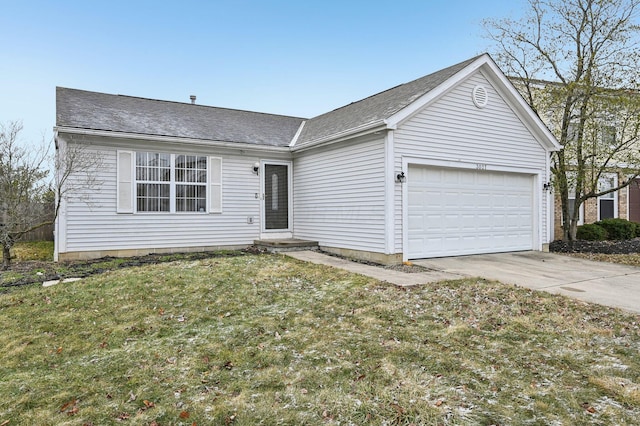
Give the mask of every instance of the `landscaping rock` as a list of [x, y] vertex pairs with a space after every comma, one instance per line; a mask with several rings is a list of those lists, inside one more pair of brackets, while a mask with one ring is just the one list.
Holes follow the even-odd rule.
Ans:
[[550, 243], [549, 249], [551, 252], [566, 253], [590, 253], [613, 254], [631, 254], [640, 252], [640, 238], [636, 238], [634, 239], [626, 240], [604, 241], [586, 241], [582, 240], [574, 241], [567, 241], [557, 240]]

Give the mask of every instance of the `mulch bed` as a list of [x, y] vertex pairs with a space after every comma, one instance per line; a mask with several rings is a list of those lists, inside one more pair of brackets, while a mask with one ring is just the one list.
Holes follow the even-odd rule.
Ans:
[[[58, 263], [39, 261], [31, 261], [13, 262], [7, 273], [13, 272], [26, 275], [21, 278], [1, 283], [0, 287], [8, 287], [21, 286], [72, 277], [82, 278], [102, 273], [109, 270], [182, 260], [192, 261], [216, 257], [226, 257], [241, 256], [247, 253], [260, 253], [259, 249], [249, 248], [243, 251], [197, 252], [166, 254], [152, 254], [125, 258], [119, 262], [111, 262], [115, 257], [105, 257], [91, 260], [62, 262]], [[0, 277], [2, 277], [2, 271], [0, 271]], [[37, 275], [34, 271], [40, 271]]]
[[589, 253], [612, 254], [632, 254], [640, 252], [640, 238], [630, 239], [632, 240], [608, 241], [585, 241], [581, 240], [575, 241], [567, 241], [557, 240], [550, 243], [549, 249], [551, 252], [564, 253]]

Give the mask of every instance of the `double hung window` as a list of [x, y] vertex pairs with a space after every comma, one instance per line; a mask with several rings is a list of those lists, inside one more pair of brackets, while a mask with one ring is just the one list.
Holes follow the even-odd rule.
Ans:
[[206, 208], [207, 163], [207, 158], [203, 156], [187, 155], [177, 155], [175, 158], [176, 204], [176, 211], [181, 212], [205, 212]]
[[140, 212], [169, 212], [171, 199], [170, 195], [171, 183], [171, 154], [143, 152], [136, 152], [136, 209]]
[[[598, 197], [598, 220], [608, 219], [617, 217], [618, 214], [617, 209], [617, 191], [605, 194]], [[617, 186], [617, 176], [614, 174], [610, 174], [600, 177], [598, 183], [598, 191], [601, 192], [609, 191]]]

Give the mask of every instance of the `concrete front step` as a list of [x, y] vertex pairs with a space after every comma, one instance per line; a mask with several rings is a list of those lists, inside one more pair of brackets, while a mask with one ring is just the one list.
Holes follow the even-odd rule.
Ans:
[[254, 240], [254, 245], [259, 248], [263, 248], [272, 253], [286, 252], [291, 251], [318, 250], [318, 242], [298, 239], [282, 239], [266, 240]]

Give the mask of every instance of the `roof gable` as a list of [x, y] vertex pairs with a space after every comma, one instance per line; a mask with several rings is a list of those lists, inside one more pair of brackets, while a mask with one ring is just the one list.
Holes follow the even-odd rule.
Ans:
[[297, 143], [299, 147], [321, 141], [351, 130], [365, 127], [369, 125], [383, 124], [385, 120], [394, 114], [410, 105], [422, 96], [448, 80], [454, 75], [478, 58], [473, 58], [412, 81], [387, 90], [313, 118], [307, 121]]
[[300, 118], [174, 102], [155, 100], [128, 96], [107, 94], [80, 90], [56, 87], [56, 126], [63, 127], [123, 133], [183, 138], [287, 147], [305, 119]]
[[480, 69], [485, 76], [500, 93], [515, 113], [542, 146], [549, 150], [559, 150], [560, 146], [548, 128], [530, 107], [488, 54], [483, 54], [452, 66], [380, 93], [314, 118], [306, 122], [295, 148], [302, 148], [352, 135], [360, 131], [382, 128], [393, 129], [418, 111], [437, 99], [456, 85]]

